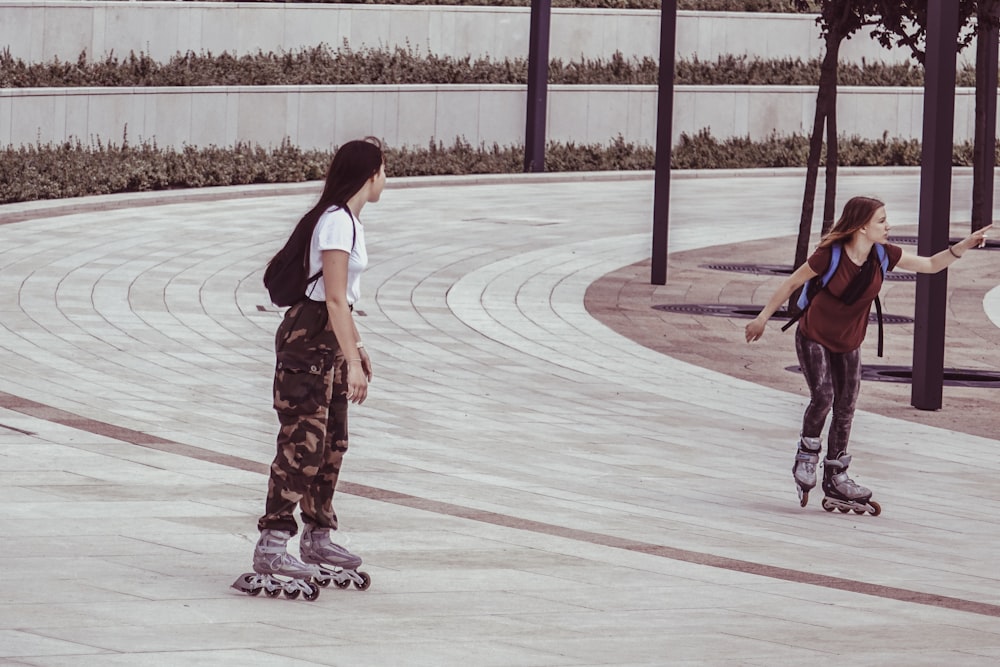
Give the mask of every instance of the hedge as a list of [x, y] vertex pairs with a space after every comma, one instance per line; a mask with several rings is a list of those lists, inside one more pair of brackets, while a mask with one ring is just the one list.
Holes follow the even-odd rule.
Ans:
[[[344, 45], [336, 49], [324, 45], [279, 53], [262, 51], [237, 57], [227, 53], [177, 54], [161, 64], [147, 55], [131, 53], [121, 59], [113, 53], [95, 61], [82, 52], [75, 62], [55, 61], [29, 64], [5, 51], [0, 52], [0, 88], [58, 87], [124, 87], [147, 86], [417, 84], [527, 84], [527, 60], [440, 56], [419, 53], [410, 48], [365, 48], [355, 51]], [[817, 85], [819, 78], [820, 60], [784, 59], [765, 60], [743, 56], [721, 56], [714, 61], [679, 59], [675, 65], [675, 83], [679, 85]], [[622, 85], [657, 84], [658, 63], [649, 57], [628, 59], [618, 52], [608, 59], [597, 58], [566, 62], [553, 58], [549, 70], [549, 81], [554, 84]], [[875, 63], [842, 63], [839, 68], [839, 84], [845, 86], [885, 86], [918, 87], [923, 85], [923, 67], [909, 64]], [[966, 65], [958, 71], [958, 86], [975, 86], [974, 66]]]
[[[274, 149], [245, 144], [225, 147], [158, 148], [154, 142], [113, 144], [101, 142], [88, 145], [75, 141], [58, 144], [11, 147], [0, 150], [0, 203], [128, 192], [264, 183], [283, 183], [322, 179], [331, 158], [331, 152], [300, 149], [286, 142]], [[760, 142], [740, 138], [717, 140], [706, 131], [691, 135], [682, 135], [671, 156], [674, 169], [701, 169], [805, 166], [809, 140], [803, 136], [773, 136]], [[449, 146], [433, 141], [425, 147], [388, 147], [386, 154], [387, 173], [391, 177], [406, 176], [517, 173], [523, 169], [523, 146], [473, 146], [460, 137]], [[654, 164], [653, 148], [628, 142], [620, 137], [604, 145], [549, 142], [546, 151], [546, 170], [552, 172], [624, 170], [650, 170]], [[921, 160], [919, 141], [883, 138], [875, 141], [845, 136], [839, 143], [840, 163], [845, 166], [917, 166]], [[954, 165], [969, 166], [972, 159], [972, 147], [967, 141], [955, 147]]]

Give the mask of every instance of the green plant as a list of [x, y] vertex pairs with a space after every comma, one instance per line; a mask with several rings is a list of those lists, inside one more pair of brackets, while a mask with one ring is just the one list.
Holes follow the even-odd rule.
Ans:
[[[773, 12], [798, 12], [792, 0], [678, 0], [678, 10], [716, 11]], [[529, 6], [531, 0], [396, 0], [296, 0], [300, 2], [322, 3], [329, 2], [344, 2], [354, 4], [417, 4], [471, 6], [481, 5], [490, 6]], [[661, 5], [659, 0], [553, 0], [552, 7], [587, 8], [648, 9], [657, 11]], [[819, 1], [810, 2], [809, 11], [818, 11]], [[285, 0], [248, 0], [252, 2], [280, 2]]]
[[[420, 53], [409, 47], [351, 49], [345, 45], [335, 49], [323, 44], [290, 52], [259, 52], [236, 57], [230, 54], [193, 53], [177, 54], [164, 63], [157, 63], [147, 55], [132, 53], [120, 59], [113, 54], [92, 62], [83, 52], [74, 63], [53, 62], [29, 64], [11, 56], [8, 49], [0, 51], [0, 88], [92, 86], [96, 87], [141, 86], [420, 84], [525, 84], [527, 80], [527, 59], [457, 58]], [[764, 60], [745, 56], [721, 56], [713, 62], [696, 59], [679, 59], [675, 65], [675, 84], [684, 85], [815, 85], [819, 78], [819, 60], [783, 59]], [[549, 70], [549, 81], [555, 84], [624, 85], [657, 85], [659, 69], [654, 58], [627, 58], [618, 52], [611, 57], [566, 62], [553, 58]], [[839, 83], [845, 86], [923, 86], [923, 68], [908, 63], [887, 64], [878, 63], [840, 64]], [[958, 72], [960, 86], [974, 86], [975, 70], [968, 64]]]
[[[125, 136], [121, 145], [97, 141], [87, 146], [78, 140], [54, 144], [11, 147], [0, 150], [0, 203], [126, 192], [264, 183], [297, 182], [322, 179], [332, 155], [327, 151], [304, 150], [285, 142], [274, 148], [237, 144], [231, 147], [206, 147], [160, 148], [153, 142], [130, 144]], [[706, 129], [693, 135], [682, 134], [672, 153], [674, 169], [702, 169], [804, 166], [808, 148], [805, 136], [773, 136], [757, 142], [745, 138], [715, 139]], [[450, 146], [435, 140], [422, 147], [388, 147], [386, 151], [387, 170], [390, 177], [503, 173], [519, 173], [523, 166], [523, 146], [473, 145], [459, 137]], [[605, 144], [548, 143], [545, 162], [549, 172], [636, 170], [652, 170], [656, 153], [651, 147], [626, 141], [620, 136]], [[840, 164], [846, 166], [919, 165], [921, 145], [915, 140], [882, 138], [876, 141], [844, 136], [840, 143]], [[967, 142], [955, 146], [954, 165], [970, 166], [973, 147]]]

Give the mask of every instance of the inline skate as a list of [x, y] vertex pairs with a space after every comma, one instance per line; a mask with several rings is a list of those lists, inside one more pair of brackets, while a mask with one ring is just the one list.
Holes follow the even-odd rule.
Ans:
[[321, 575], [320, 569], [314, 566], [305, 564], [287, 553], [287, 544], [292, 536], [291, 532], [274, 530], [262, 530], [253, 555], [253, 573], [243, 573], [231, 586], [254, 597], [262, 591], [269, 597], [277, 597], [283, 592], [288, 599], [296, 599], [301, 592], [304, 599], [312, 601], [318, 597], [321, 588], [312, 580]]
[[801, 436], [792, 470], [797, 487], [801, 507], [805, 507], [808, 503], [809, 493], [816, 485], [817, 481], [816, 469], [821, 449], [821, 438]]
[[366, 590], [370, 585], [370, 576], [365, 572], [356, 570], [362, 563], [362, 559], [341, 546], [331, 541], [330, 536], [331, 529], [319, 527], [306, 523], [300, 539], [300, 554], [303, 561], [318, 568], [319, 574], [314, 577], [314, 582], [322, 587], [327, 587], [332, 582], [342, 589], [346, 588], [353, 582], [357, 589]]
[[824, 464], [824, 473], [823, 488], [825, 496], [821, 504], [826, 511], [831, 512], [836, 509], [843, 513], [853, 511], [857, 514], [863, 514], [867, 512], [877, 517], [881, 512], [880, 504], [871, 499], [872, 491], [858, 484], [848, 476], [847, 471], [851, 461], [851, 455], [843, 454], [837, 459], [825, 459]]

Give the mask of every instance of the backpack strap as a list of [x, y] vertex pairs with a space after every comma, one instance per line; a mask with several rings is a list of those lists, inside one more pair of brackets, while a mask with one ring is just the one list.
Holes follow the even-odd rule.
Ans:
[[882, 308], [880, 300], [878, 296], [876, 296], [874, 302], [876, 310], [878, 325], [878, 331], [877, 352], [878, 358], [883, 356], [884, 341]]
[[[819, 289], [825, 288], [834, 274], [841, 258], [842, 252], [842, 245], [838, 243], [831, 246], [831, 261], [827, 270], [821, 277], [817, 276], [814, 280], [819, 279]], [[803, 287], [797, 302], [799, 310], [781, 329], [785, 331], [801, 318], [810, 301], [808, 294], [809, 281]], [[874, 300], [878, 325], [878, 342], [877, 353], [879, 357], [883, 357], [884, 347], [884, 326], [882, 306], [877, 294]], [[876, 243], [875, 247], [882, 274], [884, 280], [888, 271], [889, 257], [884, 245]]]
[[[825, 288], [832, 278], [835, 273], [840, 261], [842, 253], [842, 245], [838, 243], [831, 246], [831, 261], [825, 273], [820, 277], [819, 284], [820, 289]], [[809, 302], [809, 297], [805, 287], [800, 293], [797, 304], [800, 310], [804, 310], [807, 306]]]
[[[348, 207], [343, 207], [337, 206], [335, 210], [341, 208], [347, 212], [351, 219], [352, 225], [352, 245], [349, 254], [353, 253], [356, 244], [357, 234], [356, 223], [353, 215]], [[312, 285], [308, 292], [310, 296], [315, 289], [317, 280], [324, 274], [321, 268], [317, 273], [312, 276], [307, 280], [306, 285]], [[308, 261], [308, 257], [311, 250], [311, 241], [306, 250], [306, 261]]]
[[819, 290], [825, 288], [832, 278], [835, 273], [840, 261], [842, 254], [842, 244], [836, 243], [831, 246], [831, 260], [829, 266], [822, 276], [816, 276], [805, 283], [801, 289], [797, 302], [798, 311], [786, 324], [782, 326], [781, 330], [786, 331], [802, 317], [806, 308], [809, 304], [810, 298], [808, 293], [810, 284], [818, 279]]
[[[884, 345], [884, 328], [882, 306], [878, 295], [876, 295], [874, 301], [877, 316], [878, 328], [877, 357], [883, 357]], [[887, 252], [884, 245], [876, 243], [875, 246], [881, 269], [883, 280], [884, 280], [888, 271], [888, 267], [889, 261]]]

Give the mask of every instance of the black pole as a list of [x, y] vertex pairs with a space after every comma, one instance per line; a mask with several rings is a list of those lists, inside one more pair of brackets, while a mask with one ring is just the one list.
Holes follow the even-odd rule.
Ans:
[[524, 172], [544, 172], [544, 166], [547, 84], [549, 60], [549, 45], [551, 6], [551, 0], [531, 0], [529, 43], [525, 145]]
[[[919, 255], [932, 255], [945, 249], [949, 242], [957, 39], [959, 28], [958, 4], [952, 0], [928, 0], [926, 50], [919, 216], [918, 251]], [[947, 271], [936, 274], [918, 274], [916, 289], [915, 327], [911, 396], [911, 404], [918, 409], [931, 410], [941, 409], [942, 399], [947, 291]]]
[[672, 141], [672, 131], [677, 5], [677, 0], [663, 0], [661, 4], [661, 15], [656, 133], [652, 247], [651, 264], [651, 284], [662, 285], [666, 284], [667, 267]]
[[997, 18], [991, 16], [988, 25], [980, 24], [977, 40], [977, 70], [981, 75], [976, 91], [976, 119], [974, 156], [975, 166], [974, 171], [972, 225], [973, 230], [992, 224], [994, 197], [994, 179], [996, 140], [998, 70], [998, 53], [1000, 49], [999, 29], [995, 22]]

